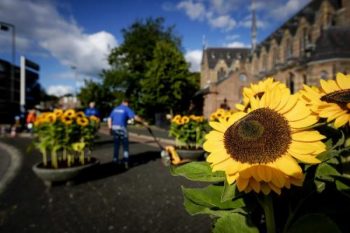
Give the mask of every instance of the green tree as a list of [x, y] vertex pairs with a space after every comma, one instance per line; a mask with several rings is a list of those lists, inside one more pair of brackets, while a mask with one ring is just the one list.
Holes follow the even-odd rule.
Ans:
[[80, 92], [78, 95], [78, 97], [82, 104], [82, 106], [87, 107], [89, 103], [89, 102], [94, 101], [96, 104], [96, 106], [99, 110], [102, 118], [108, 116], [112, 108], [115, 106], [118, 99], [118, 92], [113, 92], [109, 86], [104, 83], [94, 81], [90, 80], [85, 80], [85, 84], [83, 88], [81, 88]]
[[147, 116], [151, 116], [152, 112], [167, 112], [182, 113], [189, 109], [190, 101], [194, 94], [197, 90], [199, 85], [198, 75], [192, 74], [189, 71], [189, 64], [186, 62], [182, 53], [174, 44], [166, 41], [159, 41], [154, 49], [153, 58], [150, 62], [147, 63], [147, 71], [145, 77], [141, 82], [141, 91], [142, 95], [140, 101], [144, 107], [144, 109], [149, 111], [145, 112]]
[[109, 57], [109, 62], [112, 68], [104, 73], [104, 77], [108, 79], [114, 79], [112, 82], [114, 87], [120, 88], [124, 90], [124, 94], [129, 97], [132, 106], [142, 114], [142, 107], [139, 100], [142, 96], [140, 81], [144, 79], [147, 68], [146, 64], [153, 59], [155, 45], [160, 41], [167, 41], [180, 49], [181, 42], [180, 38], [176, 36], [174, 32], [173, 33], [174, 26], [168, 27], [164, 27], [164, 19], [160, 17], [155, 19], [151, 18], [144, 20], [138, 20], [129, 27], [122, 30], [123, 37], [124, 39], [122, 44], [118, 48], [113, 49]]

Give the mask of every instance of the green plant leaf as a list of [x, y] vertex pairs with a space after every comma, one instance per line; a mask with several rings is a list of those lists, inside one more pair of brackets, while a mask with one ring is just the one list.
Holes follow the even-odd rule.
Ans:
[[224, 172], [212, 172], [210, 165], [206, 162], [192, 162], [179, 166], [172, 166], [170, 172], [175, 176], [182, 176], [188, 179], [193, 181], [214, 182], [221, 182], [225, 180], [225, 176]]
[[244, 211], [238, 208], [239, 209], [231, 210], [232, 211], [224, 210], [212, 209], [208, 207], [197, 204], [192, 201], [185, 196], [184, 199], [184, 205], [186, 210], [190, 215], [194, 215], [203, 214], [212, 215], [218, 217], [222, 217], [227, 215], [232, 212], [244, 212]]
[[319, 159], [323, 162], [327, 161], [335, 157], [335, 156], [339, 156], [340, 152], [336, 150], [331, 149], [331, 150], [326, 151], [319, 154], [317, 157]]
[[316, 170], [315, 176], [320, 179], [332, 182], [334, 181], [334, 177], [332, 177], [336, 175], [340, 175], [336, 168], [335, 168], [330, 164], [326, 163], [323, 163], [319, 164]]
[[238, 213], [232, 213], [230, 214], [225, 216], [218, 219], [214, 227], [213, 233], [259, 233], [259, 232], [258, 228], [251, 224], [249, 219], [245, 216], [242, 215]]
[[313, 232], [322, 233], [341, 233], [341, 232], [337, 225], [328, 217], [324, 215], [320, 214], [308, 214], [300, 218], [288, 229], [287, 233]]
[[227, 209], [231, 209], [240, 208], [245, 206], [245, 204], [242, 198], [239, 198], [234, 200], [230, 200], [222, 202], [221, 199], [221, 195], [223, 191], [224, 187], [222, 186], [212, 185], [210, 185], [204, 188], [182, 188], [183, 193], [185, 197], [189, 199], [193, 202], [199, 205], [205, 206], [211, 208]]
[[226, 180], [225, 180], [224, 184], [224, 188], [221, 195], [221, 201], [224, 202], [230, 200], [231, 200], [236, 197], [236, 196], [238, 193], [238, 191], [236, 187], [236, 183], [232, 184], [233, 185], [228, 184]]
[[315, 182], [314, 180], [317, 191], [318, 192], [320, 193], [324, 191], [326, 185], [324, 181], [315, 180]]

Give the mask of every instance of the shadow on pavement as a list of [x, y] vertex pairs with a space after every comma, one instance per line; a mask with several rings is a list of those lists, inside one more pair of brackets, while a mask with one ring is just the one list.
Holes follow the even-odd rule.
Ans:
[[120, 174], [125, 172], [134, 167], [136, 167], [147, 163], [151, 161], [157, 160], [160, 156], [160, 152], [158, 151], [146, 151], [148, 152], [144, 152], [137, 154], [131, 155], [129, 159], [129, 168], [127, 169], [125, 168], [123, 163], [119, 164], [118, 164], [111, 162], [101, 164], [97, 166], [86, 171], [74, 180], [74, 184], [79, 184], [95, 180], [103, 179], [112, 176]]

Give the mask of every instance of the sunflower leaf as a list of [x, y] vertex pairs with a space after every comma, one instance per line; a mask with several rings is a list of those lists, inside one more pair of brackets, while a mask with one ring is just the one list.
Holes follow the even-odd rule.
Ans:
[[221, 201], [224, 202], [230, 200], [231, 200], [236, 197], [236, 196], [238, 192], [236, 186], [236, 184], [235, 183], [231, 185], [225, 180], [224, 184], [224, 188], [222, 193], [221, 196]]
[[235, 232], [246, 233], [259, 233], [259, 232], [258, 228], [253, 225], [250, 221], [247, 216], [244, 216], [238, 213], [232, 213], [230, 214], [218, 219], [214, 227], [213, 233], [231, 233]]
[[188, 179], [193, 181], [212, 182], [221, 182], [225, 180], [225, 176], [224, 172], [212, 172], [210, 165], [206, 162], [191, 162], [189, 163], [175, 167], [171, 167], [170, 171], [172, 175], [177, 176], [182, 176]]
[[183, 193], [185, 197], [192, 201], [193, 203], [210, 208], [214, 208], [216, 209], [218, 208], [224, 210], [230, 210], [238, 208], [241, 208], [245, 206], [245, 204], [242, 198], [239, 198], [234, 200], [230, 200], [222, 202], [221, 197], [221, 193], [223, 192], [224, 186], [210, 185], [204, 188], [182, 188]]
[[313, 181], [315, 182], [315, 185], [318, 193], [319, 193], [323, 192], [326, 186], [325, 182], [323, 181], [317, 180]]
[[187, 212], [191, 215], [205, 214], [214, 216], [219, 217], [223, 217], [229, 214], [235, 212], [244, 213], [246, 212], [239, 208], [228, 211], [229, 210], [225, 210], [211, 209], [211, 208], [194, 203], [193, 201], [189, 199], [185, 196], [184, 199], [184, 206]]
[[320, 153], [317, 157], [317, 158], [324, 162], [333, 158], [336, 156], [339, 156], [340, 152], [336, 150], [332, 150], [333, 149]]
[[326, 233], [332, 232], [333, 233], [341, 233], [341, 232], [337, 225], [328, 217], [324, 215], [320, 214], [308, 214], [300, 218], [288, 229], [287, 233], [311, 232]]
[[331, 181], [332, 182], [334, 181], [334, 177], [332, 176], [340, 175], [336, 168], [334, 168], [331, 164], [325, 163], [320, 163], [316, 170], [315, 176], [320, 179], [327, 181]]

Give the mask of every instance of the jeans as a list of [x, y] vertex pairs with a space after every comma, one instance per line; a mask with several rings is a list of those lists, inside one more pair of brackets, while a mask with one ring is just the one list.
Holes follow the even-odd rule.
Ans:
[[114, 148], [113, 161], [118, 161], [119, 157], [119, 149], [120, 143], [122, 143], [123, 149], [123, 155], [124, 161], [128, 161], [129, 155], [129, 146], [128, 133], [126, 128], [119, 128], [117, 129], [112, 129], [112, 133], [114, 138]]

